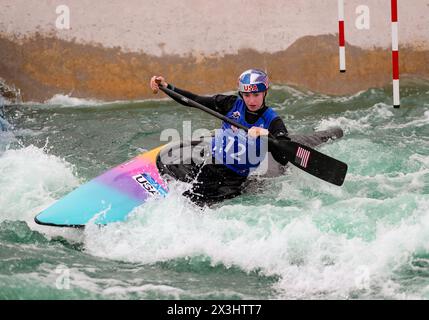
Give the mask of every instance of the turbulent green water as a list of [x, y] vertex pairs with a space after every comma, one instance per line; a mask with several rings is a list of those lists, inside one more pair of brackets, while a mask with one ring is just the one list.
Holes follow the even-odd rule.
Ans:
[[305, 133], [340, 125], [346, 134], [342, 139], [327, 143], [317, 149], [349, 164], [349, 172], [342, 188], [330, 185], [292, 166], [284, 176], [261, 180], [245, 194], [220, 206], [202, 211], [179, 196], [181, 185], [172, 186], [172, 191], [164, 201], [152, 202], [136, 209], [128, 221], [101, 228], [89, 227], [84, 231], [37, 226], [32, 220], [38, 212], [82, 183], [148, 149], [160, 145], [160, 133], [167, 128], [182, 129], [182, 121], [192, 120], [192, 129], [217, 127], [220, 122], [199, 111], [180, 106], [169, 100], [107, 103], [57, 96], [43, 104], [4, 107], [0, 135], [0, 299], [306, 299], [429, 298], [429, 83], [411, 80], [402, 82], [400, 110], [391, 108], [391, 88], [368, 90], [349, 97], [331, 97], [298, 90], [287, 86], [274, 86], [268, 101], [284, 119], [291, 133]]

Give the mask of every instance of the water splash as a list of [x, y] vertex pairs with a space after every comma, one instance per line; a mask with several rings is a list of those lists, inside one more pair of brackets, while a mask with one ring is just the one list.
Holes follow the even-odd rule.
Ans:
[[[90, 224], [79, 238], [71, 238], [80, 242], [78, 251], [60, 242], [31, 240], [37, 235], [27, 236], [28, 244], [37, 248], [41, 259], [48, 262], [22, 272], [28, 277], [26, 281], [18, 273], [10, 275], [14, 281], [23, 281], [22, 287], [14, 293], [5, 273], [12, 267], [0, 268], [0, 281], [6, 283], [6, 298], [31, 296], [26, 286], [48, 297], [59, 295], [52, 287], [55, 283], [58, 261], [71, 271], [73, 290], [59, 294], [71, 298], [140, 298], [144, 299], [229, 298], [313, 299], [324, 298], [356, 299], [369, 298], [429, 298], [428, 228], [429, 220], [429, 157], [427, 87], [420, 87], [401, 94], [405, 101], [398, 111], [389, 105], [389, 92], [382, 89], [373, 89], [348, 97], [331, 97], [286, 86], [274, 86], [269, 98], [293, 133], [308, 133], [314, 128], [321, 130], [336, 126], [342, 127], [346, 133], [342, 139], [328, 142], [317, 149], [349, 164], [349, 172], [343, 187], [329, 185], [294, 167], [289, 168], [286, 175], [272, 179], [259, 179], [254, 187], [241, 196], [209, 209], [196, 208], [181, 196], [184, 186], [179, 184], [171, 186], [172, 191], [164, 201], [153, 201], [135, 209], [127, 222], [108, 225], [102, 229]], [[34, 117], [37, 124], [46, 117], [62, 136], [32, 128], [39, 135], [32, 138], [33, 147], [24, 143], [0, 154], [0, 188], [6, 191], [0, 195], [0, 220], [14, 220], [11, 225], [0, 230], [0, 238], [24, 257], [28, 250], [10, 235], [11, 229], [22, 233], [24, 229], [15, 223], [32, 218], [37, 208], [56, 200], [82, 182], [93, 177], [86, 174], [82, 180], [74, 171], [93, 166], [108, 169], [105, 158], [107, 152], [116, 160], [128, 154], [127, 142], [117, 148], [103, 140], [106, 135], [118, 141], [129, 141], [126, 135], [129, 131], [143, 132], [144, 140], [140, 147], [149, 148], [160, 143], [148, 138], [153, 127], [173, 127], [191, 115], [177, 108], [171, 118], [171, 104], [161, 100], [147, 102], [148, 108], [123, 108], [122, 103], [102, 113], [75, 108], [54, 109], [26, 106], [25, 117]], [[71, 152], [66, 148], [59, 148], [71, 135], [82, 154], [91, 155], [91, 163], [82, 155], [74, 158], [73, 166], [63, 159]], [[15, 122], [13, 130], [27, 130], [30, 122]], [[85, 123], [98, 124], [79, 136], [79, 130]], [[48, 155], [43, 149], [47, 136], [53, 148]], [[211, 119], [199, 114], [200, 121], [216, 125]], [[112, 123], [127, 124], [122, 131], [112, 127]], [[92, 134], [96, 144], [86, 143]]]

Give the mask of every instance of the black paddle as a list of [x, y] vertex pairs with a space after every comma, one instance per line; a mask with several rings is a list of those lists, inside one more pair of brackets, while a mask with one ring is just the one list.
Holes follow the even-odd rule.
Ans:
[[[289, 162], [306, 172], [327, 182], [340, 186], [343, 184], [348, 168], [346, 163], [340, 161], [299, 143], [287, 140], [278, 140], [269, 135], [268, 139], [271, 152], [275, 160], [284, 166]], [[182, 101], [189, 106], [197, 108], [210, 114], [238, 128], [248, 131], [248, 128], [219, 113], [204, 106], [174, 91], [160, 85], [158, 86], [161, 90], [170, 96]], [[273, 147], [276, 152], [273, 152]]]

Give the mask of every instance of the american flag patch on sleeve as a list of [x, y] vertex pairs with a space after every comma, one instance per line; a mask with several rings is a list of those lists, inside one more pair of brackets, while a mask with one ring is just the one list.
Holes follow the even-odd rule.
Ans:
[[299, 164], [301, 167], [306, 168], [308, 164], [308, 162], [310, 155], [310, 151], [300, 147], [299, 146], [296, 153], [295, 162], [295, 163]]

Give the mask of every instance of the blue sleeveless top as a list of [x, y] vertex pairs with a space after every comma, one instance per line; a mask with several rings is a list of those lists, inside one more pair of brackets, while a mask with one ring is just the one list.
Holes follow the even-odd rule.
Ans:
[[[236, 128], [223, 121], [221, 129], [216, 130], [216, 133], [212, 140], [212, 154], [215, 159], [216, 163], [220, 163], [225, 165], [230, 169], [242, 176], [247, 176], [252, 169], [256, 169], [265, 157], [267, 149], [266, 139], [248, 137], [244, 130]], [[231, 109], [225, 116], [248, 128], [254, 127], [254, 126], [268, 129], [272, 121], [279, 116], [272, 108], [268, 107], [266, 111], [259, 118], [255, 123], [251, 124], [245, 120], [246, 105], [242, 99], [238, 98]]]

